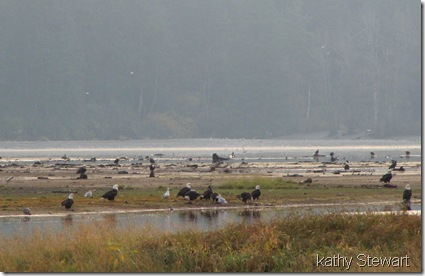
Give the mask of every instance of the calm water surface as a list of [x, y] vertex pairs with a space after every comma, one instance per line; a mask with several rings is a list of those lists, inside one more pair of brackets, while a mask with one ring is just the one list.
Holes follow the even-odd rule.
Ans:
[[0, 142], [0, 162], [9, 161], [14, 158], [27, 158], [31, 159], [52, 158], [59, 158], [65, 154], [70, 158], [113, 158], [125, 156], [131, 160], [150, 155], [160, 154], [164, 161], [190, 157], [210, 160], [213, 152], [221, 156], [227, 157], [233, 152], [237, 160], [246, 159], [253, 159], [266, 161], [276, 159], [283, 162], [298, 159], [311, 159], [314, 152], [318, 149], [324, 156], [329, 156], [330, 152], [334, 152], [337, 157], [352, 161], [370, 160], [370, 151], [375, 152], [376, 156], [374, 161], [384, 161], [390, 159], [402, 159], [405, 155], [405, 151], [411, 151], [410, 160], [415, 161], [421, 160], [421, 142], [420, 138], [407, 140], [259, 140], [237, 139], [183, 139], [108, 141], [75, 141], [21, 142]]
[[[125, 229], [152, 230], [159, 233], [167, 232], [172, 233], [189, 230], [194, 231], [209, 231], [222, 228], [234, 223], [250, 224], [258, 222], [268, 222], [274, 219], [296, 214], [300, 215], [311, 214], [319, 215], [334, 212], [395, 211], [399, 211], [401, 207], [394, 204], [380, 204], [356, 205], [341, 205], [327, 206], [323, 205], [276, 208], [246, 208], [234, 209], [192, 210], [181, 210], [153, 212], [113, 213], [97, 213], [42, 216], [24, 216], [0, 217], [0, 235], [5, 236], [26, 236], [37, 231], [44, 233], [67, 231], [77, 231], [82, 225], [92, 225], [98, 223], [103, 223], [108, 225], [112, 229], [124, 230]], [[421, 205], [412, 205], [412, 210], [421, 210]]]

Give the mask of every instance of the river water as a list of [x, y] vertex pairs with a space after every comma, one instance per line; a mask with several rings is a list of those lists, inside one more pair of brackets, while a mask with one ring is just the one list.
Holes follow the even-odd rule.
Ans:
[[[128, 228], [153, 231], [156, 233], [172, 233], [189, 230], [194, 231], [209, 231], [219, 229], [231, 224], [237, 224], [241, 223], [250, 224], [258, 222], [267, 222], [273, 219], [282, 218], [292, 215], [306, 215], [310, 214], [319, 215], [335, 212], [368, 212], [391, 211], [400, 211], [400, 206], [392, 202], [385, 203], [351, 204], [329, 204], [307, 205], [309, 204], [270, 208], [224, 208], [193, 210], [176, 210], [120, 212], [81, 213], [75, 214], [38, 215], [28, 216], [21, 215], [11, 216], [0, 216], [0, 236], [26, 236], [37, 231], [43, 233], [59, 232], [64, 231], [77, 231], [83, 225], [92, 225], [96, 223], [102, 223], [107, 224], [110, 229], [124, 230]], [[412, 205], [412, 210], [421, 210], [421, 205]]]
[[[323, 161], [327, 161], [331, 151], [341, 160], [379, 162], [393, 160], [401, 161], [406, 160], [406, 151], [410, 151], [409, 161], [421, 162], [421, 140], [419, 138], [400, 140], [257, 140], [237, 139], [197, 139], [118, 141], [6, 142], [0, 142], [0, 163], [15, 162], [31, 162], [44, 159], [59, 160], [65, 154], [72, 160], [88, 159], [94, 157], [107, 160], [125, 156], [129, 162], [148, 156], [154, 156], [161, 159], [161, 162], [172, 162], [190, 157], [195, 158], [199, 161], [211, 162], [212, 152], [225, 157], [233, 153], [235, 158], [229, 161], [239, 162], [245, 160], [252, 162], [292, 162], [296, 160], [312, 160], [313, 153], [319, 149]], [[393, 203], [389, 205], [378, 204], [347, 206], [299, 206], [280, 208], [252, 209], [243, 209], [199, 210], [195, 211], [185, 210], [150, 212], [81, 214], [35, 216], [28, 217], [23, 216], [0, 216], [0, 235], [26, 235], [36, 230], [64, 231], [76, 229], [84, 223], [90, 223], [104, 221], [116, 228], [124, 228], [130, 225], [137, 227], [163, 231], [196, 230], [210, 230], [220, 228], [232, 223], [252, 223], [256, 221], [268, 221], [274, 218], [288, 215], [295, 212], [315, 212], [320, 214], [332, 211], [368, 211], [399, 210], [400, 206]], [[371, 150], [377, 155], [372, 161], [370, 154]], [[418, 205], [412, 208], [420, 211], [422, 206]]]
[[282, 140], [221, 139], [174, 139], [152, 140], [105, 141], [54, 141], [20, 142], [0, 142], [0, 161], [9, 161], [15, 158], [28, 159], [59, 158], [65, 154], [70, 158], [107, 158], [126, 157], [134, 159], [150, 155], [160, 155], [167, 160], [190, 157], [211, 160], [212, 153], [216, 153], [220, 156], [228, 157], [233, 151], [236, 159], [253, 159], [260, 161], [278, 160], [279, 162], [292, 161], [296, 159], [311, 159], [315, 151], [319, 149], [321, 155], [328, 156], [332, 152], [340, 159], [355, 161], [369, 161], [371, 151], [376, 154], [374, 161], [386, 161], [390, 159], [399, 160], [404, 157], [406, 151], [410, 151], [410, 161], [421, 161], [421, 137], [402, 140]]

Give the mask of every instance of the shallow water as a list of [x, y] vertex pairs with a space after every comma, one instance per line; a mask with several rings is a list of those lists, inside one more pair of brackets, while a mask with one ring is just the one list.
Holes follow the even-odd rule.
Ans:
[[[235, 223], [250, 224], [258, 222], [267, 222], [277, 218], [283, 218], [292, 214], [313, 214], [318, 215], [335, 212], [354, 212], [377, 211], [400, 211], [400, 206], [393, 204], [352, 204], [354, 205], [345, 204], [341, 205], [323, 204], [321, 205], [304, 205], [273, 208], [253, 208], [221, 209], [183, 210], [148, 212], [107, 213], [65, 214], [59, 215], [25, 216], [21, 215], [15, 216], [4, 216], [0, 217], [0, 236], [25, 236], [38, 231], [42, 233], [69, 231], [78, 231], [79, 227], [96, 223], [105, 223], [112, 229], [118, 229], [123, 230], [128, 228], [152, 230], [158, 233], [169, 232], [173, 233], [186, 230], [197, 231], [209, 231], [222, 228]], [[421, 205], [412, 205], [412, 210], [421, 210]]]
[[100, 159], [105, 158], [128, 157], [130, 161], [153, 155], [160, 154], [163, 162], [191, 157], [210, 161], [212, 153], [216, 153], [220, 156], [227, 157], [233, 152], [235, 156], [235, 161], [246, 160], [260, 162], [276, 161], [281, 162], [292, 162], [296, 160], [313, 160], [313, 154], [318, 148], [322, 156], [319, 161], [328, 161], [330, 152], [334, 152], [336, 157], [340, 160], [359, 161], [371, 161], [370, 152], [373, 151], [376, 155], [372, 161], [404, 160], [406, 151], [411, 151], [409, 161], [421, 161], [421, 142], [420, 137], [416, 139], [402, 140], [266, 140], [236, 139], [179, 139], [145, 140], [107, 141], [51, 141], [21, 142], [0, 142], [0, 162], [9, 162], [14, 159], [25, 159], [36, 160], [44, 158], [58, 159], [65, 154], [70, 158], [83, 159], [94, 157]]

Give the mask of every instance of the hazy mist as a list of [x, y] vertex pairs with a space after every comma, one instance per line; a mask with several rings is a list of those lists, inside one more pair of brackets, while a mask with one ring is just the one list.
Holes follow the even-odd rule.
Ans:
[[277, 138], [292, 135], [305, 135], [316, 132], [326, 132], [330, 138], [341, 137], [391, 138], [398, 135], [421, 135], [421, 2], [412, 0], [217, 0], [212, 1], [190, 0], [18, 0], [0, 0], [0, 96], [0, 140], [67, 140], [177, 138]]

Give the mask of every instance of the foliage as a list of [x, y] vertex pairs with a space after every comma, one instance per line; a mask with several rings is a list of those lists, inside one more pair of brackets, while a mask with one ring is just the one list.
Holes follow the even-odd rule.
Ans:
[[16, 236], [11, 239], [1, 238], [0, 249], [0, 270], [7, 272], [341, 272], [348, 271], [343, 267], [324, 267], [317, 264], [317, 256], [332, 256], [337, 254], [355, 259], [359, 253], [378, 257], [409, 257], [408, 266], [396, 267], [381, 266], [361, 267], [353, 263], [348, 272], [421, 272], [421, 217], [402, 214], [375, 215], [371, 214], [356, 215], [331, 214], [322, 216], [294, 214], [284, 219], [276, 219], [269, 223], [235, 224], [220, 230], [205, 232], [183, 232], [159, 234], [147, 228], [141, 231], [131, 227], [124, 230], [114, 229], [109, 225], [97, 223], [81, 226], [77, 232], [37, 233], [23, 238]]

